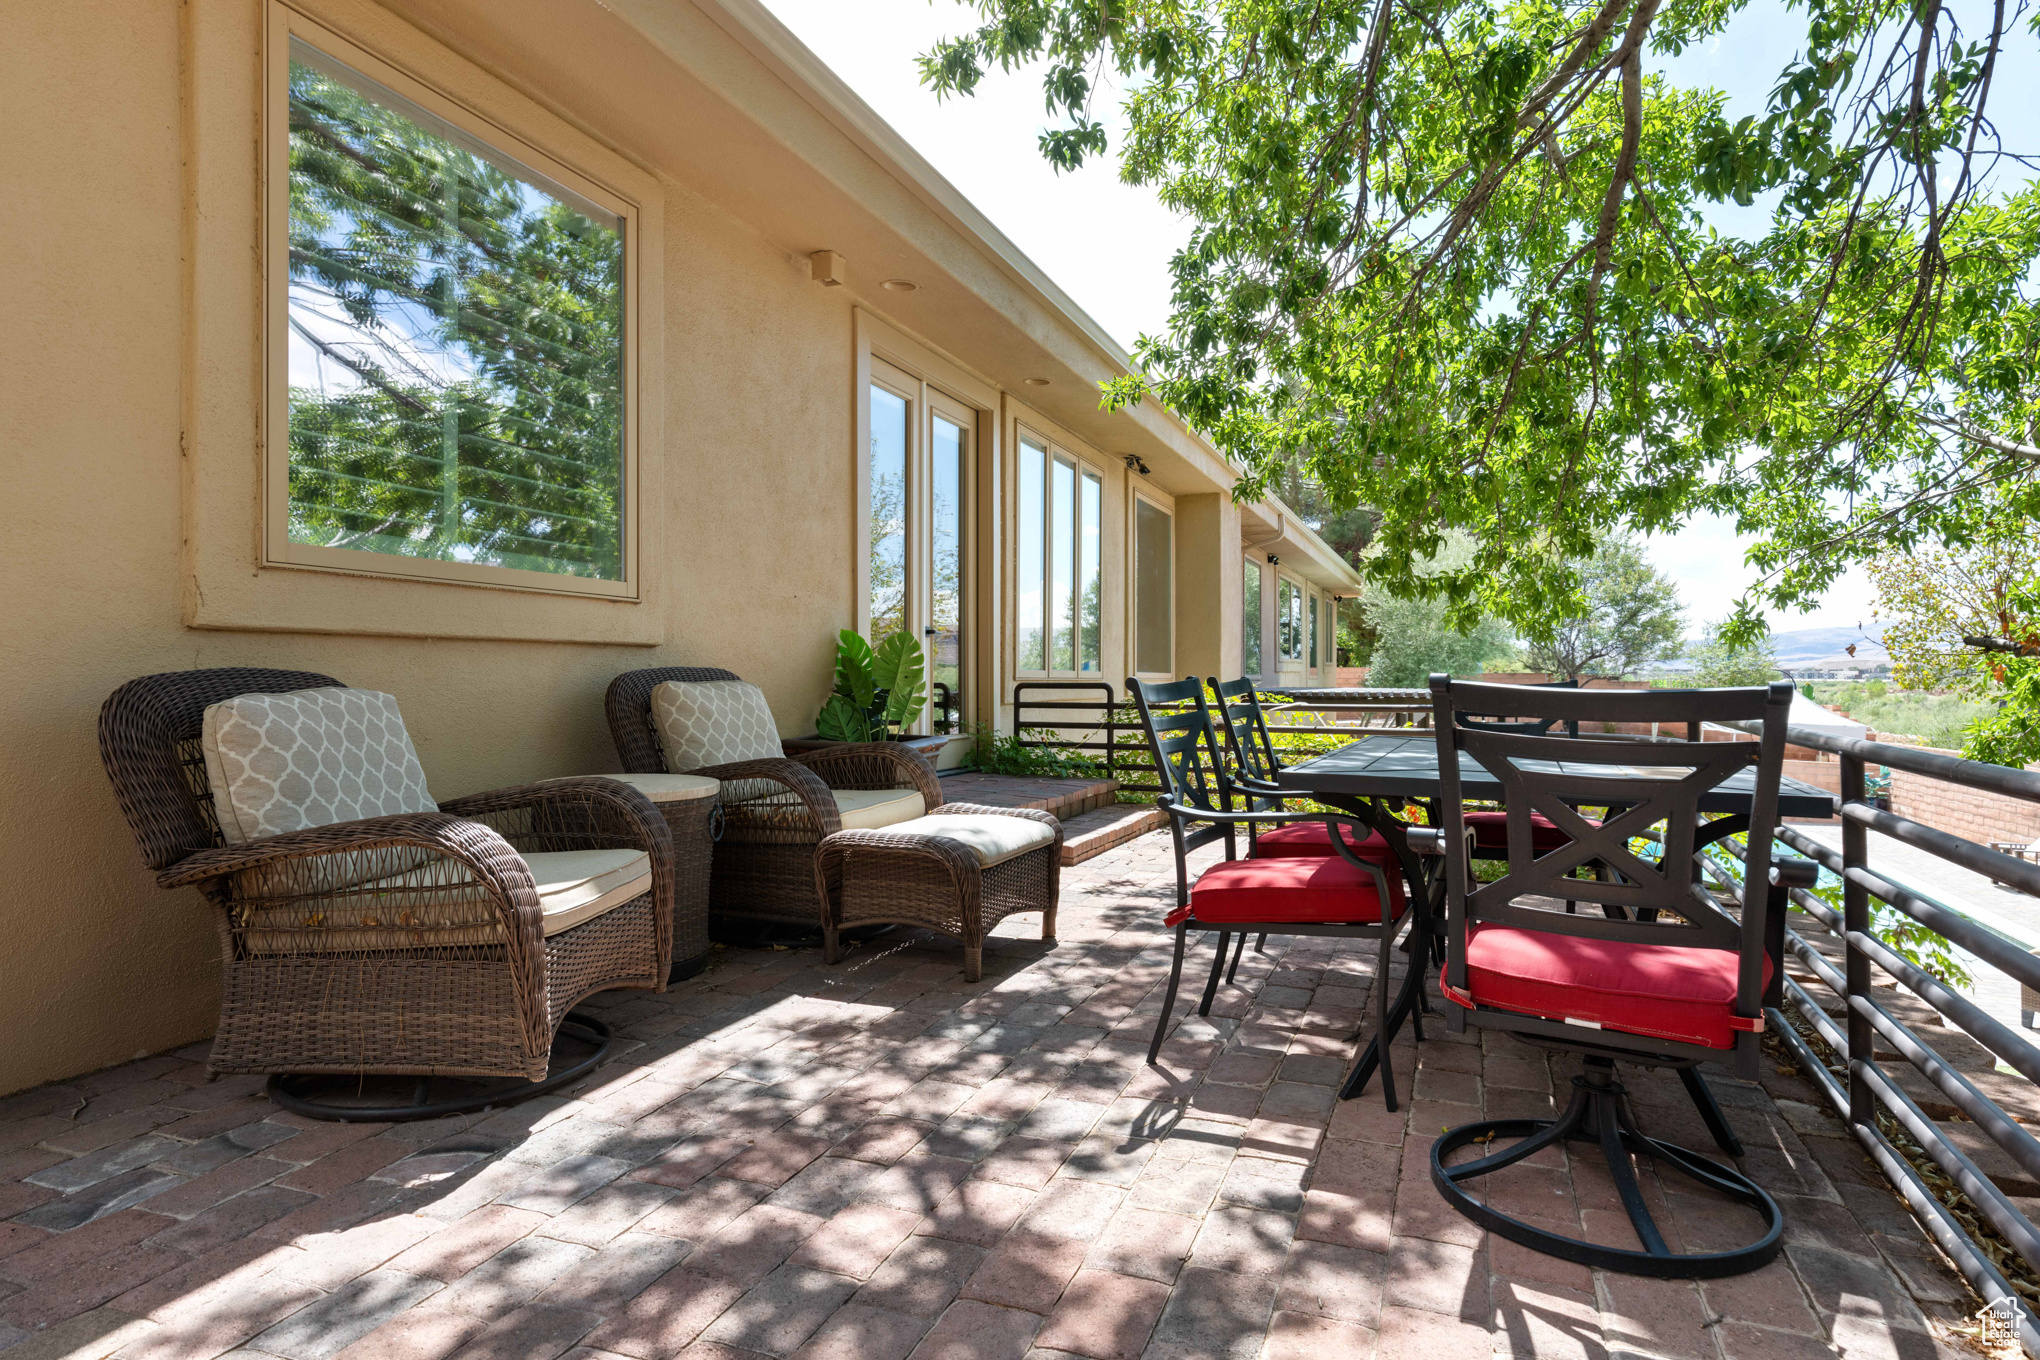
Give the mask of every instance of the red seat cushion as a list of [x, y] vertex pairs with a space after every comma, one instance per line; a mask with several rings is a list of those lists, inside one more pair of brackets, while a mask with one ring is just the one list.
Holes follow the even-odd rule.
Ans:
[[[1170, 913], [1166, 923], [1172, 927], [1193, 916], [1203, 923], [1380, 923], [1381, 915], [1379, 896], [1373, 880], [1360, 868], [1337, 856], [1330, 858], [1284, 857], [1220, 862], [1207, 870], [1191, 888], [1191, 907]], [[1399, 918], [1405, 909], [1405, 895], [1399, 872], [1384, 866], [1394, 914]]]
[[[1507, 811], [1468, 811], [1464, 815], [1466, 825], [1473, 830], [1476, 849], [1507, 851]], [[1531, 815], [1532, 852], [1543, 853], [1559, 849], [1571, 843], [1571, 839], [1553, 822], [1541, 814], [1533, 811]], [[1599, 825], [1594, 819], [1588, 818], [1589, 823]]]
[[[1733, 1048], [1737, 1028], [1750, 1028], [1748, 1021], [1732, 1024], [1739, 958], [1734, 951], [1602, 940], [1492, 924], [1473, 926], [1466, 947], [1468, 989], [1473, 1003], [1545, 1018], [1587, 1021], [1613, 1030], [1721, 1049]], [[1773, 969], [1766, 958], [1763, 971], [1767, 988]], [[1466, 1005], [1448, 986], [1445, 994]]]
[[[1254, 840], [1254, 854], [1260, 857], [1325, 857], [1334, 854], [1327, 824], [1320, 821], [1285, 823], [1262, 831]], [[1364, 858], [1393, 869], [1396, 863], [1393, 853], [1379, 832], [1369, 831], [1365, 839], [1356, 842], [1354, 828], [1341, 827], [1347, 846]]]

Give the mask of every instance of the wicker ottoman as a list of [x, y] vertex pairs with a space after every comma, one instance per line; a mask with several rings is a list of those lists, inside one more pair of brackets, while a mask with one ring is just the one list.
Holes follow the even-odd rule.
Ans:
[[981, 979], [983, 937], [1005, 917], [1016, 912], [1042, 911], [1042, 940], [1053, 941], [1059, 884], [1062, 824], [1043, 811], [945, 803], [937, 813], [876, 830], [841, 830], [821, 840], [816, 861], [827, 963], [836, 961], [841, 930], [870, 924], [901, 924], [925, 927], [960, 938], [964, 947], [966, 980]]
[[633, 786], [657, 806], [671, 829], [675, 875], [673, 895], [672, 963], [669, 981], [679, 981], [701, 972], [709, 954], [708, 917], [712, 846], [720, 830], [719, 780], [692, 775], [617, 773], [602, 776]]

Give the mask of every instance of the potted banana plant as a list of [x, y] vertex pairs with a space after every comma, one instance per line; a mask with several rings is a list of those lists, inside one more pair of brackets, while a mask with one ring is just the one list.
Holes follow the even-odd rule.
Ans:
[[834, 742], [861, 742], [895, 740], [918, 719], [925, 705], [925, 658], [918, 640], [902, 630], [886, 636], [875, 649], [857, 632], [846, 629], [839, 632], [834, 690], [816, 718], [820, 736]]
[[824, 744], [896, 741], [915, 749], [939, 769], [945, 770], [966, 764], [974, 747], [969, 735], [911, 735], [908, 731], [920, 717], [927, 703], [927, 658], [917, 639], [905, 632], [890, 633], [874, 648], [857, 631], [845, 629], [839, 632], [834, 687], [816, 719], [818, 737], [785, 743], [790, 751]]

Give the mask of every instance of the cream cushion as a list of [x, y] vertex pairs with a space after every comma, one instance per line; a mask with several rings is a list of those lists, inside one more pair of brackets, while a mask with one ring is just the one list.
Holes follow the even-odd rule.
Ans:
[[284, 693], [244, 695], [209, 706], [203, 713], [201, 743], [215, 815], [228, 845], [356, 819], [438, 810], [393, 696], [372, 691], [333, 687]]
[[989, 868], [1053, 843], [1056, 835], [1052, 828], [1031, 818], [978, 814], [944, 814], [938, 813], [895, 824], [885, 829], [896, 834], [910, 833], [938, 837], [962, 843], [975, 852], [982, 868]]
[[841, 829], [878, 830], [921, 818], [926, 810], [924, 797], [917, 789], [889, 789], [885, 790], [831, 790], [840, 815]]
[[683, 773], [715, 765], [784, 757], [778, 731], [762, 692], [755, 686], [743, 681], [667, 682], [654, 687], [651, 697], [652, 715], [669, 773]]
[[[405, 873], [381, 878], [312, 903], [243, 909], [244, 941], [251, 954], [332, 953], [436, 947], [500, 945], [504, 940], [502, 915], [496, 901], [472, 882], [463, 866], [441, 860]], [[531, 853], [521, 856], [533, 877], [542, 913], [542, 935], [550, 937], [585, 923], [652, 890], [652, 864], [646, 851], [615, 848]]]
[[[571, 778], [594, 777], [608, 779], [630, 785], [655, 803], [690, 801], [714, 797], [720, 789], [720, 781], [706, 777], [678, 774], [605, 773], [597, 776], [575, 776]], [[541, 782], [560, 782], [557, 778]]]

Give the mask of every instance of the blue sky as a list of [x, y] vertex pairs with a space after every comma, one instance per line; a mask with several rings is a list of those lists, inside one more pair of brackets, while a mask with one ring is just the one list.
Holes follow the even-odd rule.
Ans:
[[[1116, 338], [1129, 345], [1139, 334], [1164, 329], [1168, 314], [1167, 259], [1187, 233], [1149, 190], [1120, 184], [1111, 157], [1060, 177], [1040, 157], [1035, 140], [1045, 121], [1039, 83], [1032, 71], [987, 79], [973, 98], [940, 103], [919, 83], [916, 59], [938, 39], [973, 25], [973, 13], [963, 5], [936, 0], [765, 0], [766, 5]], [[1658, 64], [1676, 83], [1717, 87], [1728, 95], [1731, 116], [1762, 111], [1775, 76], [1803, 39], [1804, 16], [1773, 0], [1757, 0], [1715, 41]], [[1728, 524], [1708, 518], [1648, 545], [1657, 565], [1679, 584], [1692, 632], [1723, 614], [1755, 573], [1742, 564], [1744, 544]], [[2040, 67], [2030, 36], [2022, 30], [1998, 77], [1993, 107], [2008, 146], [2040, 149], [2040, 102], [2031, 98]], [[1860, 570], [1843, 577], [1812, 612], [1772, 618], [1774, 630], [1871, 624], [1872, 590]], [[1118, 143], [1117, 109], [1101, 106], [1098, 113]], [[1762, 205], [1744, 211], [1761, 221]]]

